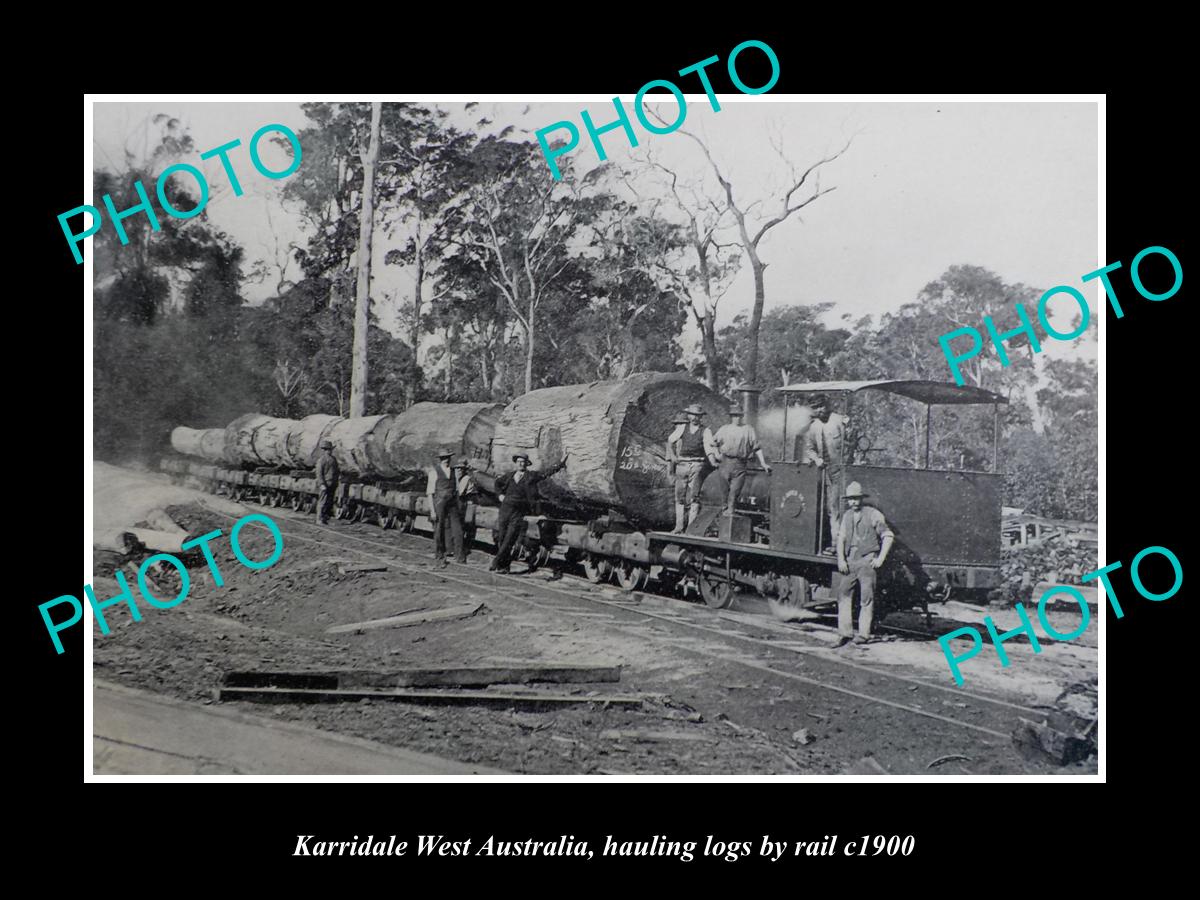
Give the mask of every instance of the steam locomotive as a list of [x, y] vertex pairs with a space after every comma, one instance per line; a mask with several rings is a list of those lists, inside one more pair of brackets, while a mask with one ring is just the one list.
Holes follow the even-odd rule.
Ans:
[[[189, 481], [235, 498], [312, 512], [319, 494], [312, 471], [320, 442], [330, 440], [342, 472], [334, 513], [341, 519], [376, 522], [385, 529], [432, 530], [423, 474], [441, 447], [450, 446], [468, 459], [478, 492], [465, 507], [467, 537], [494, 545], [499, 514], [494, 478], [513, 468], [513, 454], [527, 453], [537, 468], [548, 468], [569, 454], [567, 467], [542, 483], [541, 509], [529, 517], [517, 557], [534, 569], [558, 558], [596, 583], [611, 579], [628, 592], [654, 586], [698, 595], [709, 606], [723, 609], [751, 590], [789, 608], [811, 608], [832, 602], [841, 579], [829, 548], [822, 472], [796, 460], [787, 431], [787, 408], [817, 392], [837, 398], [847, 407], [863, 392], [888, 392], [926, 405], [925, 468], [908, 468], [842, 463], [840, 478], [862, 483], [897, 535], [877, 587], [878, 615], [895, 608], [920, 608], [929, 616], [928, 602], [947, 599], [951, 591], [985, 591], [999, 584], [1002, 474], [995, 472], [999, 406], [1006, 398], [980, 388], [925, 381], [822, 382], [779, 387], [784, 403], [782, 449], [770, 472], [752, 469], [733, 515], [721, 515], [727, 488], [719, 471], [710, 472], [701, 486], [701, 512], [682, 535], [666, 531], [673, 519], [673, 484], [666, 441], [679, 410], [699, 403], [713, 429], [728, 419], [728, 400], [692, 379], [677, 374], [645, 373], [615, 381], [547, 388], [527, 393], [507, 405], [419, 403], [400, 414], [345, 419], [326, 415], [293, 420], [250, 414], [221, 429], [176, 428], [170, 438], [176, 454], [161, 460], [161, 468], [180, 482]], [[930, 407], [941, 404], [992, 404], [996, 419], [991, 472], [929, 468]]]

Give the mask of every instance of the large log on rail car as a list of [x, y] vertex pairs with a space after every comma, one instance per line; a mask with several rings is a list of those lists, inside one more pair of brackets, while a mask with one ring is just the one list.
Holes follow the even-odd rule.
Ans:
[[225, 428], [196, 429], [180, 426], [171, 431], [171, 445], [175, 451], [184, 455], [200, 458], [212, 462], [225, 462]]
[[419, 402], [395, 417], [384, 439], [387, 466], [395, 476], [419, 473], [435, 463], [439, 450], [444, 447], [452, 450], [456, 457], [466, 456], [477, 469], [488, 469], [491, 438], [504, 405], [492, 403], [453, 403]]
[[696, 402], [707, 411], [706, 424], [713, 430], [728, 421], [728, 401], [684, 374], [646, 373], [615, 381], [537, 389], [516, 399], [505, 408], [496, 426], [492, 447], [493, 472], [497, 474], [515, 469], [510, 457], [519, 451], [530, 455], [534, 468], [548, 469], [569, 453], [567, 467], [542, 484], [542, 497], [556, 508], [583, 514], [617, 510], [639, 525], [659, 527], [673, 523], [673, 480], [668, 471], [666, 442], [681, 409]]

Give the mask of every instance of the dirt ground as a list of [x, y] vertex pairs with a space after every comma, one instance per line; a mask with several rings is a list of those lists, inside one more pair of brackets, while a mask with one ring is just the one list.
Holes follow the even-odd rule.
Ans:
[[[333, 704], [222, 704], [467, 763], [479, 763], [517, 773], [837, 774], [869, 756], [888, 773], [929, 773], [929, 764], [947, 756], [967, 757], [936, 764], [938, 774], [1047, 773], [1082, 774], [1096, 771], [1095, 757], [1062, 769], [1018, 754], [1010, 742], [802, 683], [783, 681], [740, 661], [763, 662], [752, 644], [737, 648], [717, 635], [674, 633], [668, 623], [633, 620], [601, 604], [577, 603], [538, 589], [549, 578], [544, 571], [529, 575], [529, 588], [505, 582], [502, 591], [452, 580], [456, 571], [476, 579], [490, 558], [480, 550], [471, 554], [470, 570], [434, 571], [431, 560], [405, 559], [382, 572], [339, 573], [339, 564], [368, 561], [314, 531], [305, 538], [288, 536], [279, 563], [255, 572], [237, 563], [229, 544], [230, 516], [266, 511], [288, 531], [291, 513], [235, 504], [170, 484], [163, 476], [97, 466], [97, 521], [133, 523], [158, 506], [192, 534], [222, 529], [212, 546], [225, 586], [218, 587], [200, 561], [186, 602], [165, 611], [141, 605], [145, 620], [133, 623], [123, 606], [109, 609], [110, 635], [94, 630], [94, 672], [106, 680], [202, 704], [214, 704], [214, 691], [227, 671], [353, 669], [376, 671], [410, 667], [497, 665], [527, 661], [622, 666], [620, 683], [530, 687], [559, 693], [646, 694], [642, 707], [630, 709], [593, 704], [532, 711], [463, 706], [427, 706], [372, 700]], [[1069, 684], [1095, 684], [1095, 623], [1078, 642], [1048, 644], [1035, 656], [1028, 643], [1008, 642], [1011, 666], [1003, 669], [990, 646], [964, 666], [965, 687], [1019, 704], [1050, 707]], [[830, 630], [819, 624], [793, 633], [816, 654], [796, 660], [803, 673], [856, 689], [864, 674], [824, 660], [839, 658], [929, 682], [952, 683], [937, 641], [892, 636], [865, 649], [832, 651]], [[469, 600], [482, 601], [481, 611], [468, 618], [410, 627], [327, 634], [329, 627]], [[938, 610], [935, 634], [991, 616], [999, 629], [1017, 624], [1013, 610], [982, 610], [953, 602]], [[273, 543], [266, 529], [251, 525], [241, 533], [243, 551], [253, 560], [268, 557]], [[100, 600], [118, 593], [110, 558], [98, 558], [93, 586]], [[965, 719], [967, 703], [946, 692], [929, 702], [922, 687], [918, 705], [936, 703], [942, 716]], [[400, 547], [401, 537], [371, 526], [336, 524], [337, 531]], [[1062, 632], [1074, 628], [1080, 613], [1066, 611], [1051, 619]], [[553, 582], [558, 591], [575, 592], [573, 581]], [[919, 620], [895, 617], [895, 624], [914, 628]], [[888, 696], [919, 689], [897, 684]], [[404, 546], [427, 547], [409, 535]], [[748, 626], [743, 634], [774, 636]]]

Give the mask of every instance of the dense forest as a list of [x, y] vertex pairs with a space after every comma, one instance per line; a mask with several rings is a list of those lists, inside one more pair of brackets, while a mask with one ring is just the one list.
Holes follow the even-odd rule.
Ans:
[[[620, 167], [610, 163], [579, 177], [563, 157], [564, 180], [551, 181], [538, 146], [508, 134], [484, 135], [452, 128], [444, 112], [418, 104], [383, 104], [380, 112], [369, 216], [377, 233], [401, 238], [370, 256], [370, 300], [399, 309], [399, 328], [389, 334], [370, 315], [365, 413], [396, 412], [420, 400], [506, 400], [538, 387], [616, 378], [638, 371], [685, 371], [723, 393], [744, 382], [761, 388], [765, 421], [770, 421], [771, 389], [785, 383], [843, 379], [950, 378], [936, 335], [990, 314], [1002, 320], [1016, 301], [1032, 307], [1040, 292], [973, 265], [955, 265], [892, 313], [826, 326], [832, 304], [792, 303], [769, 279], [769, 253], [785, 251], [793, 213], [826, 192], [807, 184], [809, 171], [837, 157], [816, 161], [770, 199], [779, 210], [759, 232], [748, 221], [746, 201], [701, 144], [712, 170], [712, 184], [690, 184], [649, 158]], [[174, 425], [221, 426], [247, 410], [297, 418], [315, 412], [350, 415], [352, 352], [367, 136], [371, 128], [372, 104], [305, 104], [310, 125], [299, 132], [304, 162], [283, 184], [281, 215], [301, 223], [299, 241], [278, 241], [275, 259], [253, 260], [204, 213], [183, 221], [160, 212], [161, 231], [152, 233], [143, 215], [126, 219], [128, 246], [104, 228], [94, 237], [94, 447], [98, 459], [151, 461], [164, 450]], [[1011, 346], [1011, 367], [985, 354], [973, 360], [968, 382], [1006, 395], [999, 458], [1007, 477], [1005, 503], [1052, 517], [1096, 520], [1097, 396], [1093, 361], [1034, 358], [1027, 344]], [[885, 397], [857, 402], [852, 412], [856, 458], [870, 463], [911, 464], [924, 457], [924, 408], [907, 401]], [[159, 135], [153, 153], [95, 172], [94, 204], [108, 192], [119, 210], [135, 205], [134, 180], [149, 185], [164, 168], [197, 152], [178, 121], [158, 115], [147, 125]], [[989, 468], [992, 442], [991, 409], [942, 407], [935, 411], [931, 445], [934, 466]], [[717, 308], [743, 264], [755, 275], [755, 305], [718, 328]], [[406, 297], [379, 286], [390, 266], [405, 269]], [[166, 196], [180, 210], [197, 202], [172, 180]], [[245, 302], [250, 282], [273, 285], [265, 303]], [[760, 256], [758, 240], [768, 227], [783, 236]]]

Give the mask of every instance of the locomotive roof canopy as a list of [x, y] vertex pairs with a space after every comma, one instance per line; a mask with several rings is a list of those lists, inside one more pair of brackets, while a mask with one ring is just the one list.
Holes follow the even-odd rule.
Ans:
[[1004, 396], [981, 388], [970, 386], [958, 386], [950, 382], [914, 380], [878, 380], [874, 381], [831, 381], [788, 385], [775, 389], [785, 394], [832, 392], [852, 393], [864, 390], [881, 390], [901, 395], [928, 404], [960, 404], [1005, 403], [1009, 402]]

